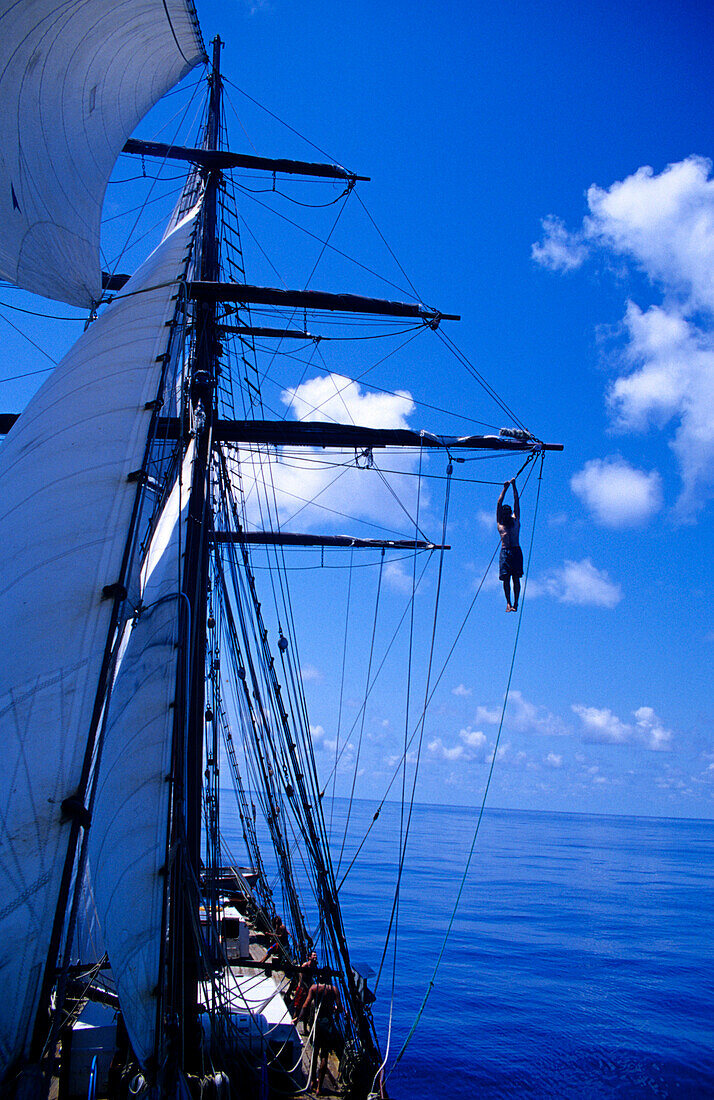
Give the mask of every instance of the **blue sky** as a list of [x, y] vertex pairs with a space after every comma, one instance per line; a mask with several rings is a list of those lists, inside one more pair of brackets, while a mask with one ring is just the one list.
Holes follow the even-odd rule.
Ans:
[[[706, 817], [714, 815], [714, 754], [710, 684], [714, 639], [709, 596], [714, 519], [714, 182], [711, 178], [714, 125], [711, 114], [712, 14], [691, 3], [403, 4], [198, 0], [205, 40], [221, 31], [226, 76], [345, 165], [373, 179], [358, 192], [424, 301], [464, 318], [446, 331], [516, 414], [538, 437], [566, 445], [546, 460], [516, 660], [489, 800], [493, 806]], [[338, 726], [345, 751], [338, 773], [338, 790], [348, 791], [356, 768], [358, 793], [379, 798], [394, 772], [404, 732], [405, 649], [389, 656], [360, 723], [379, 566], [355, 570], [342, 719], [338, 715], [347, 570], [305, 569], [294, 573], [299, 640], [320, 768], [326, 775]], [[417, 789], [421, 801], [478, 804], [483, 791], [512, 657], [516, 616], [505, 616], [503, 594], [488, 577], [426, 715]], [[454, 484], [434, 668], [440, 670], [496, 544], [492, 518], [499, 481], [516, 473], [521, 461], [502, 459], [456, 466], [456, 474], [492, 484]], [[369, 374], [376, 385], [498, 427], [510, 423], [436, 338], [426, 333]], [[249, 281], [275, 283], [248, 234], [253, 231], [290, 285], [304, 285], [319, 251], [245, 196]], [[261, 153], [319, 159], [319, 155], [230, 87], [233, 145]], [[404, 278], [353, 196], [332, 241], [402, 287]], [[352, 415], [457, 433], [470, 430], [468, 421], [388, 398], [368, 407], [365, 387], [346, 392]], [[56, 326], [5, 308], [30, 301], [7, 290], [0, 311], [54, 358], [82, 328], [79, 321]], [[422, 703], [417, 682], [427, 663], [437, 576], [434, 559], [418, 595], [411, 727]], [[410, 561], [402, 562], [384, 572], [376, 655], [410, 599]], [[375, 475], [349, 482], [354, 521], [400, 526]], [[328, 256], [310, 286], [403, 296], [340, 259]], [[3, 320], [6, 377], [49, 365], [44, 357]], [[341, 344], [325, 352], [328, 371], [352, 375], [378, 358], [373, 345]], [[422, 518], [431, 536], [440, 535], [443, 480], [426, 487]], [[289, 363], [272, 384], [270, 402], [283, 413], [300, 378]], [[19, 409], [43, 376], [3, 385], [4, 408]], [[357, 530], [315, 511], [301, 517], [312, 530]], [[293, 412], [328, 379], [313, 366], [301, 380], [314, 386], [293, 398]], [[524, 491], [524, 545], [531, 539], [536, 477]], [[414, 505], [414, 477], [393, 480], [410, 507]], [[107, 226], [107, 256], [113, 256], [121, 233], [114, 221]], [[328, 232], [335, 215], [316, 212], [315, 231]], [[105, 209], [110, 217], [119, 201], [111, 186]], [[431, 458], [427, 470], [443, 476], [445, 462]], [[148, 121], [138, 134], [155, 135]]]

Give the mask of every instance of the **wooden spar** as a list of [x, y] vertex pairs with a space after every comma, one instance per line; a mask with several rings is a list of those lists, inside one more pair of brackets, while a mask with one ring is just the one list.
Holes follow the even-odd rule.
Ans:
[[[273, 445], [331, 447], [347, 448], [358, 447], [417, 447], [448, 450], [477, 449], [515, 451], [563, 451], [563, 444], [542, 443], [536, 440], [527, 441], [492, 435], [473, 435], [460, 437], [440, 436], [424, 431], [420, 432], [403, 429], [381, 429], [331, 423], [274, 421], [238, 421], [216, 420], [214, 427], [214, 439], [219, 442], [250, 443], [265, 443]], [[178, 439], [181, 425], [177, 418], [158, 418], [157, 437], [172, 440]], [[0, 414], [0, 434], [6, 434], [18, 418], [18, 414]]]
[[[450, 450], [478, 449], [521, 452], [548, 450], [563, 451], [563, 444], [546, 444], [534, 439], [524, 440], [495, 435], [443, 436], [405, 429], [384, 429], [327, 422], [215, 420], [214, 429], [214, 441], [221, 442], [344, 448], [367, 448], [402, 447]], [[159, 418], [156, 436], [170, 440], [177, 439], [182, 426], [178, 418]]]
[[284, 174], [295, 174], [326, 178], [344, 179], [350, 181], [370, 182], [370, 177], [357, 175], [340, 166], [332, 164], [305, 162], [279, 158], [269, 158], [233, 153], [226, 150], [213, 149], [200, 149], [134, 139], [128, 139], [122, 151], [126, 153], [169, 159], [182, 160], [210, 170], [221, 170], [240, 167]]
[[192, 281], [187, 284], [188, 297], [201, 302], [238, 302], [244, 304], [264, 304], [305, 309], [347, 312], [420, 319], [436, 326], [441, 320], [460, 320], [460, 316], [445, 314], [417, 303], [409, 303], [365, 297], [351, 294], [340, 294], [307, 290], [288, 290], [226, 282]]
[[245, 326], [234, 326], [219, 324], [218, 329], [220, 334], [234, 334], [248, 336], [257, 336], [262, 338], [299, 339], [305, 340], [326, 339], [325, 337], [319, 337], [305, 331], [292, 329], [281, 329], [265, 327]]
[[338, 535], [317, 535], [280, 531], [215, 531], [212, 536], [213, 542], [217, 544], [224, 543], [290, 546], [297, 547], [332, 547], [358, 549], [433, 550], [447, 550], [452, 548], [448, 545], [442, 545], [419, 540], [381, 540]]

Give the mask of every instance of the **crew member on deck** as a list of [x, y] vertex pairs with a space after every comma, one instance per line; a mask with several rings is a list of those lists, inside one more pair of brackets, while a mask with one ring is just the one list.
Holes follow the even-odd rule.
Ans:
[[[312, 1078], [308, 1088], [315, 1091], [316, 1095], [321, 1095], [330, 1051], [338, 1052], [343, 1040], [335, 1017], [343, 1010], [337, 986], [329, 983], [330, 970], [323, 970], [318, 972], [316, 981], [311, 987], [297, 1019], [301, 1020], [312, 1006], [315, 1013], [314, 1054]], [[319, 1058], [319, 1064], [315, 1075], [315, 1066]]]
[[297, 1023], [298, 1016], [297, 1016], [304, 1003], [309, 991], [315, 980], [318, 960], [316, 952], [312, 951], [305, 962], [299, 968], [298, 978], [293, 1000], [293, 1005], [295, 1013], [293, 1023]]
[[[499, 560], [499, 578], [502, 582], [507, 603], [506, 612], [517, 611], [520, 592], [520, 579], [523, 574], [523, 554], [519, 543], [520, 525], [520, 510], [518, 493], [514, 477], [505, 483], [497, 503], [496, 517], [498, 530], [502, 542]], [[513, 487], [514, 507], [503, 503], [509, 485]], [[513, 603], [511, 603], [511, 578], [513, 583]]]

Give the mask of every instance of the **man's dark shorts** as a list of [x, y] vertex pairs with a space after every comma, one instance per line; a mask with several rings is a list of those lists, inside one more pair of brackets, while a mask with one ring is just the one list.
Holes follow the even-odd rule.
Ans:
[[499, 563], [499, 579], [503, 581], [511, 577], [522, 577], [524, 571], [522, 550], [519, 546], [510, 548], [502, 547], [500, 552]]

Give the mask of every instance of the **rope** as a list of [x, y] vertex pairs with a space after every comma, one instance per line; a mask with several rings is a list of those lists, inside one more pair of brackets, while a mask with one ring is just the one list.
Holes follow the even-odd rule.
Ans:
[[[461, 636], [466, 626], [490, 569], [500, 548], [499, 541], [485, 570], [477, 589], [460, 625], [431, 692], [425, 704], [425, 710], [429, 705], [444, 675]], [[339, 884], [340, 890], [353, 867], [374, 825], [378, 819], [392, 787], [397, 778], [404, 759], [404, 754], [398, 762], [371, 822]], [[408, 742], [407, 749], [410, 747], [419, 729], [419, 721], [414, 729]], [[535, 456], [529, 455], [529, 461]], [[525, 585], [523, 591], [525, 597]]]
[[524, 583], [521, 611], [518, 622], [502, 711], [488, 775], [482, 798], [476, 825], [464, 870], [449, 921], [430, 981], [414, 1022], [393, 1064], [391, 1072], [402, 1058], [417, 1028], [436, 980], [437, 975], [456, 916], [470, 868], [490, 786], [506, 711], [514, 668], [523, 616], [523, 608], [528, 581], [542, 479], [544, 454], [542, 452], [533, 522], [528, 553], [528, 562]]
[[[383, 951], [374, 987], [376, 994], [385, 960], [392, 926], [395, 928], [395, 957], [398, 914], [401, 883], [406, 857], [424, 737], [426, 716], [436, 637], [443, 571], [444, 551], [439, 554], [439, 566], [426, 681], [424, 695], [424, 703], [419, 724], [420, 732], [406, 824], [402, 838], [402, 822], [400, 822], [400, 859], [393, 903]], [[445, 544], [447, 528], [451, 485], [448, 474], [445, 493], [441, 542]], [[407, 730], [405, 726], [405, 746], [403, 762], [402, 813], [404, 804], [404, 789], [408, 749]], [[449, 461], [448, 471], [452, 471], [452, 465]]]
[[380, 600], [383, 576], [383, 569], [385, 552], [383, 548], [380, 558], [380, 566], [377, 586], [367, 673], [364, 705], [362, 709], [362, 718], [355, 762], [347, 816], [336, 871], [338, 876], [344, 854], [353, 802], [366, 716], [366, 706], [369, 693], [371, 673], [374, 653], [376, 633], [380, 604]]
[[332, 791], [329, 826], [329, 835], [331, 839], [336, 789], [337, 766], [339, 761], [339, 752], [343, 710], [348, 634], [352, 592], [353, 571], [354, 547], [350, 551], [348, 586], [345, 615], [345, 626], [343, 642], [342, 661], [339, 702], [338, 709], [338, 718], [335, 743], [335, 762], [332, 775]]
[[234, 82], [223, 76], [224, 83], [232, 87], [251, 102], [265, 112], [271, 117], [303, 140], [315, 150], [325, 156], [331, 161], [336, 161], [336, 158], [313, 142], [303, 134], [273, 112], [258, 100], [253, 97]]
[[478, 382], [489, 396], [494, 400], [504, 413], [512, 418], [518, 427], [525, 430], [525, 426], [512, 410], [474, 366], [466, 356], [457, 346], [452, 339], [440, 330], [436, 329], [436, 335], [474, 379]]

